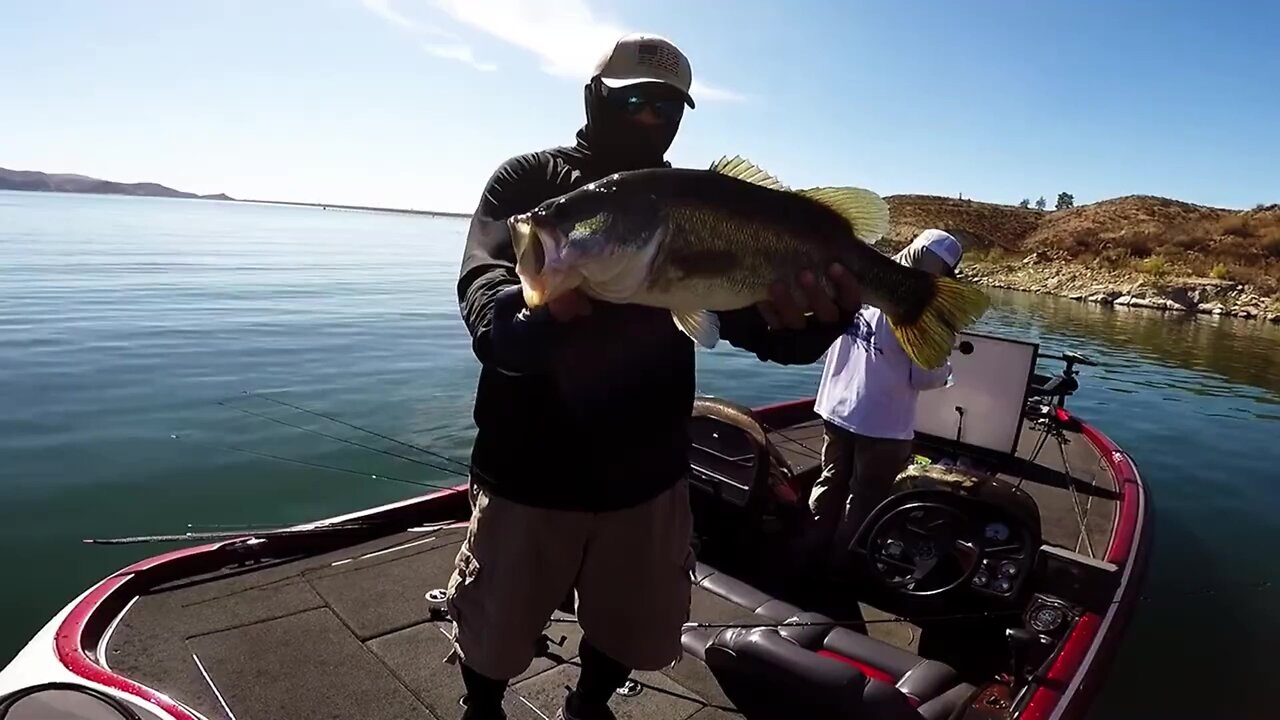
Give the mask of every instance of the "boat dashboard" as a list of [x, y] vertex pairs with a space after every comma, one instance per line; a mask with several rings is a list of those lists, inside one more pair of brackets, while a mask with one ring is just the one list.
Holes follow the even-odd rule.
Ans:
[[1023, 597], [1037, 558], [1042, 539], [1038, 510], [1030, 496], [1010, 484], [942, 465], [915, 466], [899, 478], [890, 497], [871, 514], [855, 541], [855, 548], [863, 553], [873, 581], [898, 594], [917, 597], [963, 594], [1004, 603]]
[[1034, 605], [1033, 596], [1056, 599], [1075, 608], [1103, 612], [1116, 593], [1118, 566], [1044, 541], [1038, 507], [1028, 493], [1001, 479], [935, 465], [919, 466], [900, 477], [891, 496], [870, 515], [855, 540], [855, 549], [863, 555], [865, 568], [880, 587], [901, 598], [942, 599], [952, 603], [967, 597], [966, 605], [1010, 607]]
[[990, 510], [978, 521], [982, 528], [981, 542], [982, 557], [977, 570], [970, 579], [969, 586], [973, 592], [1003, 598], [1017, 597], [1030, 575], [1038, 544], [1038, 538], [1033, 538], [1027, 526], [1013, 515], [995, 510]]
[[[1024, 688], [1061, 649], [1072, 628], [1087, 612], [1104, 613], [1117, 595], [1120, 570], [1117, 566], [1050, 543], [1043, 537], [1037, 503], [1015, 484], [996, 477], [938, 465], [922, 465], [900, 476], [890, 497], [872, 512], [854, 542], [874, 587], [874, 606], [919, 625], [931, 640], [928, 655], [957, 666], [978, 664], [995, 676], [1018, 678], [1011, 686], [994, 681], [982, 690], [989, 709], [1010, 707], [1017, 701], [1013, 695], [986, 698], [985, 693], [1004, 693], [1011, 688]], [[948, 622], [958, 617], [967, 618], [962, 624]]]

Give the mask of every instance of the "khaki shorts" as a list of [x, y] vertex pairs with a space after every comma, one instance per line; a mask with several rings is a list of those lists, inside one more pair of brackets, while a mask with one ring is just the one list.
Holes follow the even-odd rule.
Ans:
[[586, 640], [607, 655], [635, 670], [658, 670], [675, 662], [681, 655], [681, 628], [688, 619], [695, 558], [691, 546], [692, 526], [688, 482], [686, 478], [652, 500], [632, 508], [600, 513], [543, 509], [517, 504], [481, 491], [472, 483], [472, 516], [467, 536], [458, 554], [448, 589], [447, 606], [454, 624], [454, 653], [476, 671], [491, 678], [510, 679], [525, 671], [534, 657], [536, 644], [552, 614], [575, 588], [577, 616]]

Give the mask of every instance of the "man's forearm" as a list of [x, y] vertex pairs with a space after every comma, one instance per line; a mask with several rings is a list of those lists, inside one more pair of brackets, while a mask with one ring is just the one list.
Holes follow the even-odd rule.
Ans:
[[509, 374], [524, 374], [541, 370], [547, 367], [555, 327], [545, 312], [530, 312], [524, 302], [520, 285], [504, 270], [494, 270], [472, 281], [461, 293], [461, 303], [464, 320], [472, 336], [473, 351], [482, 364], [489, 365]]
[[854, 313], [842, 312], [838, 321], [834, 323], [822, 323], [811, 317], [806, 319], [806, 327], [799, 329], [770, 329], [759, 310], [753, 306], [742, 309], [717, 313], [721, 324], [721, 338], [738, 348], [754, 353], [760, 360], [789, 365], [812, 364], [821, 358], [852, 320]]

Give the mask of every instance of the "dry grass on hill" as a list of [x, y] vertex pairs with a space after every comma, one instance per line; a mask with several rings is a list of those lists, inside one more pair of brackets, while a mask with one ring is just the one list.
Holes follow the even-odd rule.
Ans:
[[886, 243], [892, 248], [901, 247], [922, 229], [935, 226], [955, 234], [965, 243], [969, 259], [1015, 258], [1035, 253], [1047, 259], [1096, 264], [1110, 268], [1128, 268], [1155, 276], [1189, 275], [1233, 280], [1254, 286], [1260, 292], [1280, 295], [1280, 205], [1261, 206], [1245, 211], [1208, 207], [1154, 196], [1127, 196], [1060, 211], [1039, 211], [1011, 206], [930, 196], [903, 195], [886, 197], [894, 224]]

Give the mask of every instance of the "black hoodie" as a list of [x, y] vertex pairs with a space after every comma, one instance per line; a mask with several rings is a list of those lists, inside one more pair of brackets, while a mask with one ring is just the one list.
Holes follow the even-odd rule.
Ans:
[[[493, 494], [528, 505], [599, 512], [629, 507], [656, 496], [688, 473], [688, 428], [695, 388], [695, 346], [675, 325], [668, 310], [592, 301], [592, 314], [560, 324], [541, 312], [528, 312], [521, 293], [507, 218], [612, 173], [637, 167], [636, 160], [593, 151], [590, 132], [584, 127], [574, 144], [510, 158], [491, 176], [470, 224], [457, 289], [460, 306], [481, 368], [474, 409], [477, 432], [471, 456], [472, 481]], [[817, 324], [800, 331], [770, 331], [757, 309], [719, 313], [722, 339], [769, 362], [806, 365], [817, 361], [841, 332], [843, 324]], [[665, 165], [659, 158], [648, 166]]]

